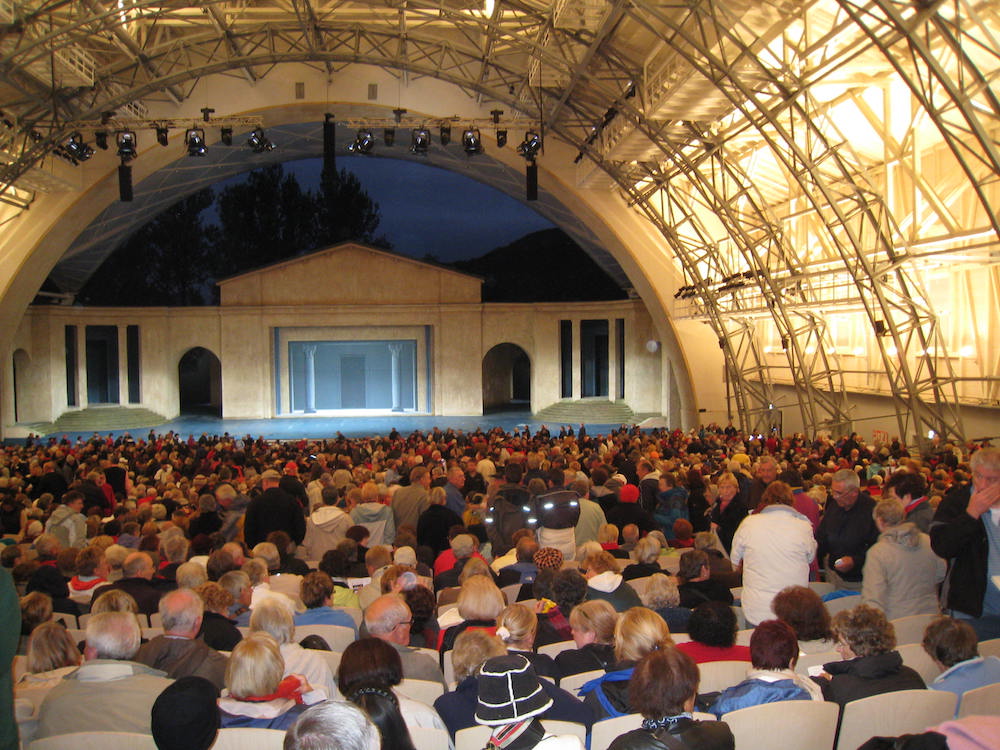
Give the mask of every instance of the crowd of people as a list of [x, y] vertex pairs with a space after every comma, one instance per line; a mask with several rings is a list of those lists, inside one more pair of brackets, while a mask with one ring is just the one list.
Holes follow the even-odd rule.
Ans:
[[[628, 428], [592, 436], [582, 424], [577, 430], [392, 432], [386, 436], [286, 441], [206, 435], [34, 440], [0, 452], [0, 597], [9, 596], [20, 627], [7, 616], [4, 642], [24, 657], [22, 675], [0, 698], [37, 737], [96, 730], [153, 733], [160, 748], [209, 746], [220, 726], [287, 729], [289, 747], [410, 748], [416, 728], [446, 729], [450, 735], [477, 724], [489, 726], [495, 748], [580, 748], [575, 736], [548, 736], [540, 719], [560, 719], [590, 726], [605, 718], [641, 713], [642, 728], [616, 739], [612, 748], [733, 748], [733, 737], [723, 722], [696, 722], [694, 708], [716, 714], [775, 700], [851, 700], [881, 692], [926, 686], [897, 654], [890, 620], [910, 614], [946, 614], [929, 627], [924, 647], [944, 672], [930, 687], [960, 692], [1000, 680], [1000, 659], [978, 657], [977, 642], [1000, 636], [1000, 449], [936, 443], [919, 456], [898, 441], [867, 445], [858, 437], [751, 436], [715, 424], [690, 432]], [[746, 661], [748, 678], [717, 695], [698, 692], [699, 662]], [[312, 625], [340, 625], [354, 634], [332, 669], [323, 638], [295, 636]], [[822, 578], [859, 604], [831, 617], [808, 582]], [[840, 651], [813, 679], [794, 671], [800, 654]], [[405, 679], [437, 682], [443, 693], [430, 705], [406, 694]], [[753, 632], [748, 645], [737, 644], [736, 603]], [[570, 691], [562, 681], [594, 670], [601, 675]], [[163, 633], [142, 638], [150, 616], [158, 617]], [[553, 658], [537, 650], [556, 642], [567, 646]], [[335, 723], [344, 727], [324, 745], [315, 743]], [[87, 614], [82, 643], [68, 632]]]

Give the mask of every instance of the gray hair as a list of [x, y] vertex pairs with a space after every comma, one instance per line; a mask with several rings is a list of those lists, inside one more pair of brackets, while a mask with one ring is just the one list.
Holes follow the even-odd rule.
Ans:
[[[410, 619], [411, 614], [408, 606], [403, 598], [396, 594], [387, 594], [379, 598], [385, 600], [386, 606], [379, 608], [370, 608], [366, 610], [364, 620], [365, 626], [369, 634], [376, 637], [387, 634], [393, 631], [399, 623]], [[378, 613], [378, 617], [372, 617], [371, 613], [373, 610]]]
[[196, 588], [209, 580], [205, 566], [195, 562], [186, 562], [177, 567], [175, 576], [178, 588], [191, 589]]
[[245, 572], [238, 570], [233, 570], [222, 575], [219, 579], [218, 583], [233, 597], [234, 601], [238, 600], [240, 595], [243, 590], [251, 586], [251, 582], [249, 577]]
[[873, 511], [873, 519], [880, 520], [888, 527], [892, 527], [901, 524], [905, 518], [905, 510], [903, 505], [899, 500], [892, 498], [884, 498], [878, 502]]
[[93, 616], [88, 621], [86, 631], [86, 646], [94, 650], [97, 659], [131, 660], [140, 647], [141, 631], [136, 616], [129, 612], [104, 612]]
[[639, 540], [635, 548], [635, 555], [638, 562], [646, 564], [656, 562], [660, 552], [660, 545], [658, 540], [647, 536]]
[[849, 469], [841, 469], [834, 473], [831, 482], [838, 482], [844, 484], [846, 488], [856, 490], [860, 489], [860, 480], [856, 472]]
[[269, 596], [257, 604], [252, 611], [249, 624], [251, 632], [262, 631], [273, 637], [279, 645], [291, 643], [294, 638], [295, 628], [292, 609], [290, 600], [287, 605], [276, 596]]
[[253, 557], [263, 560], [267, 566], [269, 570], [274, 570], [280, 567], [281, 563], [280, 555], [278, 549], [273, 543], [267, 542], [260, 542], [252, 550]]
[[163, 541], [162, 546], [164, 555], [169, 562], [182, 562], [186, 559], [189, 547], [189, 543], [187, 539], [183, 537], [182, 531], [180, 535], [172, 535]]
[[204, 606], [200, 597], [189, 589], [181, 588], [165, 594], [159, 601], [158, 609], [165, 633], [185, 633], [193, 629], [204, 613]]
[[380, 750], [380, 734], [366, 714], [352, 703], [331, 700], [314, 705], [302, 713], [295, 723], [285, 734], [283, 750]]
[[456, 559], [460, 559], [470, 557], [475, 550], [475, 538], [468, 534], [459, 534], [452, 539], [450, 545]]

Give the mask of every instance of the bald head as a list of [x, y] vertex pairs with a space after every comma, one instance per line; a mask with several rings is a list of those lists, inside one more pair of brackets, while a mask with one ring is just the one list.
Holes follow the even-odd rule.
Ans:
[[148, 580], [152, 578], [155, 571], [151, 558], [143, 552], [133, 552], [126, 557], [122, 567], [123, 576], [127, 578], [139, 577]]
[[397, 594], [386, 594], [377, 599], [366, 609], [364, 617], [366, 628], [371, 636], [402, 645], [408, 645], [410, 637], [411, 612], [404, 599]]

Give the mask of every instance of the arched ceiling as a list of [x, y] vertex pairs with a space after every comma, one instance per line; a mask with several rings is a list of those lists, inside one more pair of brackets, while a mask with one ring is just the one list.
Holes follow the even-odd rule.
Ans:
[[[662, 235], [662, 249], [684, 274], [672, 315], [708, 323], [720, 341], [743, 427], [767, 428], [777, 385], [792, 384], [806, 429], [845, 429], [852, 421], [844, 392], [878, 393], [891, 397], [901, 435], [927, 432], [963, 437], [959, 404], [1000, 405], [1000, 343], [998, 339], [1000, 232], [1000, 101], [1000, 4], [990, 1], [719, 0], [682, 3], [619, 0], [379, 2], [213, 2], [194, 4], [88, 0], [53, 2], [0, 2], [0, 107], [9, 126], [0, 130], [0, 149], [6, 155], [0, 183], [7, 218], [31, 204], [37, 190], [52, 189], [51, 151], [77, 128], [90, 133], [103, 112], [115, 112], [109, 125], [197, 112], [201, 93], [223, 79], [236, 96], [288, 76], [289, 65], [299, 65], [331, 80], [361, 64], [390, 71], [401, 88], [427, 77], [455, 86], [482, 112], [501, 108], [512, 127], [536, 127], [577, 154], [572, 172], [577, 190], [616, 191]], [[444, 119], [454, 112], [431, 100], [420, 108]]]

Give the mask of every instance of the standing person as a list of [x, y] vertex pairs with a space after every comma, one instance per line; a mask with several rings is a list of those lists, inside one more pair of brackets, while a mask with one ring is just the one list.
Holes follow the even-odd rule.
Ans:
[[62, 549], [75, 548], [80, 548], [86, 543], [86, 520], [82, 513], [85, 499], [81, 492], [74, 490], [65, 493], [62, 499], [62, 504], [56, 507], [45, 526], [45, 532], [54, 535], [59, 541]]
[[860, 480], [856, 473], [847, 468], [833, 474], [830, 494], [833, 502], [827, 502], [816, 535], [818, 545], [817, 558], [821, 567], [825, 567], [827, 581], [834, 584], [837, 589], [860, 590], [862, 585], [862, 574], [868, 549], [877, 541], [879, 533], [872, 515], [875, 507], [875, 502], [868, 493], [860, 490]]
[[972, 483], [949, 493], [940, 504], [934, 516], [930, 531], [932, 547], [936, 554], [949, 560], [949, 569], [945, 589], [946, 606], [956, 618], [968, 620], [982, 641], [1000, 636], [1000, 527], [1000, 448], [983, 448], [973, 454], [970, 460]]
[[305, 518], [297, 500], [280, 488], [281, 475], [276, 470], [266, 470], [261, 477], [262, 493], [251, 500], [247, 508], [244, 521], [244, 537], [247, 545], [251, 548], [262, 542], [266, 541], [267, 535], [273, 531], [285, 531], [297, 545], [303, 541], [305, 533]]
[[464, 470], [457, 464], [450, 468], [447, 474], [447, 480], [444, 487], [446, 494], [446, 506], [461, 518], [466, 509], [465, 496], [463, 491], [466, 481], [466, 476]]
[[787, 586], [808, 584], [810, 564], [815, 557], [816, 547], [812, 526], [807, 518], [794, 510], [791, 490], [786, 483], [775, 481], [768, 486], [761, 497], [761, 511], [744, 519], [734, 535], [731, 558], [734, 565], [743, 564], [743, 579], [742, 604], [748, 624], [756, 624], [775, 617], [771, 605], [774, 596]]
[[731, 551], [732, 541], [738, 527], [749, 511], [739, 497], [739, 483], [735, 475], [728, 471], [722, 473], [718, 478], [716, 483], [718, 494], [710, 512], [710, 521], [728, 555]]
[[[393, 496], [391, 505], [394, 521], [394, 529], [406, 525], [416, 529], [418, 525], [418, 519], [427, 509], [429, 505], [429, 498], [428, 494], [431, 484], [431, 473], [426, 467], [417, 465], [411, 470], [409, 476], [409, 485], [398, 489]], [[386, 543], [391, 543], [393, 539], [386, 539]]]
[[17, 726], [14, 715], [13, 702], [12, 666], [18, 645], [21, 626], [20, 608], [16, 589], [10, 571], [0, 566], [0, 750], [18, 750], [19, 745]]

